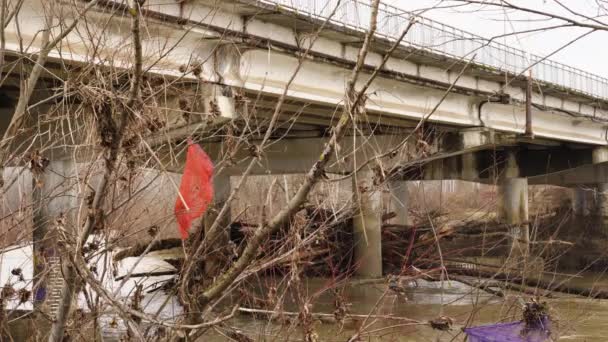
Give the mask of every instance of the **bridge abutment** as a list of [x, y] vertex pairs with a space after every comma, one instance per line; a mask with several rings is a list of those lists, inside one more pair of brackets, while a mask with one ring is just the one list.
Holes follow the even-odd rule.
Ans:
[[373, 179], [373, 172], [369, 170], [365, 170], [356, 173], [352, 178], [354, 203], [356, 209], [353, 219], [354, 251], [356, 274], [361, 277], [370, 278], [382, 277], [382, 242], [381, 244], [382, 207], [381, 192], [374, 188]]

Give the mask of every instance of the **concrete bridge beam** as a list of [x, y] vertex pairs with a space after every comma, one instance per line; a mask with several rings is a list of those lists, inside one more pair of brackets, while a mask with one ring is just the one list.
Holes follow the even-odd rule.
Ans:
[[[292, 174], [305, 174], [317, 160], [329, 138], [325, 137], [295, 137], [275, 140], [264, 149], [260, 155], [256, 164], [251, 171], [251, 175]], [[329, 173], [336, 173], [351, 172], [354, 159], [359, 164], [392, 150], [403, 142], [404, 136], [393, 134], [391, 135], [373, 135], [363, 138], [356, 137], [356, 143], [352, 137], [348, 137], [341, 142], [325, 171]], [[251, 145], [243, 146], [239, 148], [229, 157], [225, 145], [221, 142], [201, 143], [201, 145], [216, 165], [223, 161], [222, 172], [228, 175], [237, 176], [242, 174], [252, 154]], [[171, 172], [181, 172], [185, 161], [185, 153], [176, 153], [168, 147], [159, 153], [164, 169]], [[379, 159], [385, 169], [389, 169], [399, 160], [400, 155], [392, 159], [387, 158]], [[226, 163], [229, 158], [238, 163]], [[255, 145], [257, 141], [251, 141]]]
[[382, 250], [381, 241], [382, 209], [381, 192], [374, 188], [372, 171], [367, 170], [356, 173], [352, 178], [353, 184], [353, 192], [354, 202], [356, 210], [353, 219], [354, 251], [356, 274], [361, 277], [370, 278], [382, 277]]

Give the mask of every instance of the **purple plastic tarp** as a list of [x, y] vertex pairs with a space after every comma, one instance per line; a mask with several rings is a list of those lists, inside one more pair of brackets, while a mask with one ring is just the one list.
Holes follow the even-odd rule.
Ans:
[[526, 326], [525, 322], [521, 321], [517, 322], [503, 323], [467, 328], [464, 329], [468, 342], [542, 342], [551, 341], [550, 336], [550, 322], [548, 319], [544, 319], [536, 326], [531, 328]]

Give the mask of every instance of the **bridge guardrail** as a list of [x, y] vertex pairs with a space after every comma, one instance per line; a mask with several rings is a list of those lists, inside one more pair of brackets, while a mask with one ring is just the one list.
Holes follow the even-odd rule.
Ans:
[[[427, 18], [417, 16], [417, 22], [405, 38], [404, 45], [458, 59], [467, 59], [475, 56], [474, 63], [499, 71], [519, 75], [531, 70], [534, 79], [597, 98], [608, 99], [608, 79], [590, 73], [534, 54], [529, 54], [524, 51]], [[332, 24], [363, 32], [368, 29], [371, 12], [370, 4], [360, 0], [342, 0], [334, 16], [331, 20]], [[298, 14], [320, 20], [326, 20], [340, 1], [336, 0], [258, 0], [258, 2], [281, 7]], [[390, 40], [395, 40], [407, 26], [410, 19], [414, 14], [390, 5], [382, 4], [378, 14], [377, 35]]]

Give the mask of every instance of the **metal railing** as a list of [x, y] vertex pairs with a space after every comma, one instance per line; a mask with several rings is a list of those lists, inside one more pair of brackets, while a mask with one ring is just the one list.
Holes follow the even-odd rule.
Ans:
[[[458, 59], [473, 59], [474, 64], [487, 67], [497, 72], [505, 72], [515, 75], [526, 74], [530, 69], [534, 79], [601, 99], [608, 99], [608, 79], [523, 51], [423, 17], [416, 16], [416, 22], [404, 40], [403, 45]], [[363, 0], [282, 0], [257, 0], [267, 5], [279, 6], [283, 9], [312, 19], [323, 20], [329, 17], [339, 2], [335, 15], [329, 20], [332, 24], [353, 30], [364, 32], [369, 28], [371, 9], [370, 4]], [[377, 35], [390, 40], [396, 40], [408, 25], [410, 20], [414, 14], [386, 4], [382, 4], [378, 14]]]

